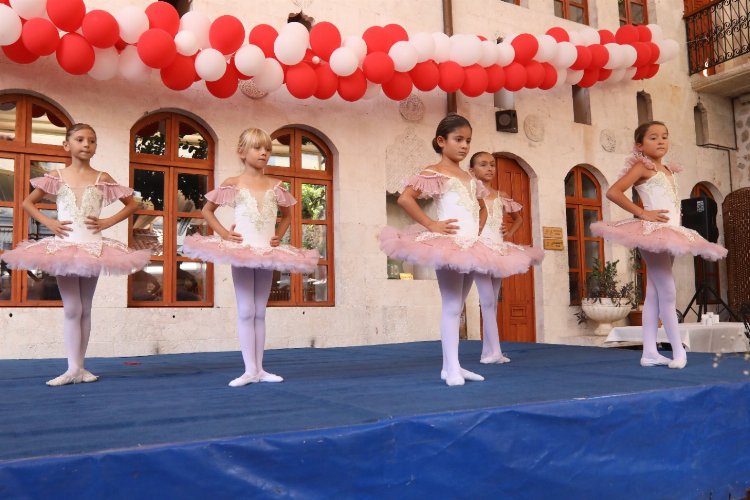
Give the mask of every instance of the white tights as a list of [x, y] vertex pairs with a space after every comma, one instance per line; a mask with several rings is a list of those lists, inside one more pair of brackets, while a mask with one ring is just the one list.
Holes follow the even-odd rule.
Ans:
[[502, 282], [502, 278], [495, 278], [487, 274], [473, 273], [473, 279], [476, 284], [479, 295], [483, 324], [483, 345], [481, 359], [489, 359], [493, 357], [500, 357], [502, 353], [499, 340], [499, 335], [497, 323], [497, 300]]
[[97, 285], [98, 277], [58, 276], [57, 281], [63, 303], [64, 317], [63, 329], [65, 350], [68, 363], [68, 374], [77, 375], [84, 369], [84, 360], [91, 332], [91, 312], [94, 293]]
[[232, 275], [236, 297], [237, 311], [237, 328], [245, 369], [245, 375], [252, 376], [257, 376], [263, 372], [263, 356], [265, 340], [265, 314], [272, 284], [273, 271], [269, 270], [238, 267], [232, 266]]
[[471, 288], [473, 277], [469, 274], [463, 274], [447, 269], [437, 269], [436, 273], [442, 301], [440, 330], [443, 356], [443, 370], [446, 375], [446, 381], [454, 381], [459, 378], [463, 379], [458, 356], [459, 342], [459, 330], [460, 318], [465, 300]]

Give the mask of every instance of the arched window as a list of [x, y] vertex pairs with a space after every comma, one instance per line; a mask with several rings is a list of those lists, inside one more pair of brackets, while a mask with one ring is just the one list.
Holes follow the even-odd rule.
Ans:
[[181, 254], [181, 247], [185, 237], [193, 233], [208, 234], [209, 229], [200, 211], [205, 203], [204, 194], [214, 187], [214, 143], [206, 129], [186, 116], [175, 113], [158, 113], [144, 118], [132, 127], [130, 141], [130, 184], [134, 189], [139, 208], [130, 220], [130, 245], [135, 248], [152, 250], [152, 260], [145, 269], [130, 276], [128, 288], [128, 306], [213, 306], [213, 265], [189, 259]]
[[[704, 284], [712, 288], [719, 295], [721, 291], [720, 284], [720, 279], [718, 262], [707, 260], [700, 257], [694, 257], [694, 273], [696, 289], [701, 285]], [[698, 183], [693, 188], [691, 192], [691, 197], [696, 198], [704, 197], [715, 201], [714, 197], [707, 185], [703, 183]], [[706, 294], [707, 302], [713, 304], [718, 302], [712, 294]]]
[[292, 223], [282, 241], [300, 247], [317, 249], [321, 256], [317, 270], [309, 274], [275, 272], [269, 304], [277, 306], [334, 306], [333, 185], [333, 157], [330, 150], [322, 140], [306, 130], [291, 127], [278, 130], [273, 133], [273, 151], [266, 170], [267, 174], [284, 181], [290, 191], [299, 202], [292, 207]]
[[590, 229], [591, 224], [601, 219], [602, 202], [601, 197], [601, 188], [599, 183], [591, 172], [583, 166], [576, 166], [568, 172], [564, 182], [566, 205], [566, 220], [568, 245], [570, 305], [580, 304], [586, 293], [586, 280], [593, 267], [594, 259], [599, 259], [603, 264], [604, 258], [602, 238], [593, 236]]
[[[66, 131], [71, 124], [65, 113], [49, 102], [27, 95], [9, 94], [0, 96], [0, 260], [4, 250], [8, 250], [24, 239], [38, 239], [53, 235], [50, 231], [25, 213], [21, 206], [23, 199], [31, 192], [30, 179], [59, 168], [63, 168], [71, 161], [62, 146]], [[61, 305], [55, 277], [40, 271], [11, 271], [0, 261], [0, 306], [46, 306]], [[36, 205], [44, 212], [56, 217], [56, 207], [52, 200], [45, 200]]]

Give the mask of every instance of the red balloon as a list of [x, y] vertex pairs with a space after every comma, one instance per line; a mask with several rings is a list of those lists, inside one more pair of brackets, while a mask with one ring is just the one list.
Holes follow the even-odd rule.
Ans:
[[465, 78], [465, 74], [462, 66], [453, 61], [446, 61], [438, 64], [439, 74], [439, 79], [438, 86], [444, 91], [450, 93], [455, 92], [460, 89], [463, 84]]
[[576, 46], [577, 53], [578, 53], [576, 61], [570, 67], [570, 69], [577, 70], [584, 70], [589, 67], [592, 61], [592, 56], [591, 52], [587, 47], [583, 46]]
[[2, 49], [6, 56], [12, 61], [19, 64], [28, 64], [36, 61], [39, 57], [38, 55], [34, 54], [27, 49], [23, 43], [22, 37], [19, 37], [19, 39], [11, 45], [3, 46]]
[[650, 66], [640, 66], [642, 67], [638, 67], [635, 73], [632, 78], [632, 80], [642, 80], [646, 78], [650, 70]]
[[649, 62], [651, 64], [655, 64], [658, 59], [660, 55], [660, 50], [659, 46], [655, 43], [651, 42], [648, 42], [647, 45], [650, 49], [651, 55]]
[[86, 12], [86, 7], [83, 0], [47, 0], [46, 10], [50, 20], [59, 28], [64, 31], [73, 32], [80, 28]]
[[542, 82], [538, 87], [543, 90], [548, 90], [554, 87], [557, 82], [558, 75], [557, 71], [553, 65], [545, 62], [546, 63], [542, 63], [545, 73], [544, 78]]
[[252, 78], [253, 77], [249, 76], [243, 74], [237, 69], [234, 56], [232, 56], [229, 61], [228, 63], [236, 74], [239, 80], [247, 80]]
[[312, 28], [310, 32], [310, 45], [315, 54], [324, 60], [328, 61], [333, 51], [341, 46], [342, 40], [341, 35], [337, 27], [330, 22], [324, 21], [325, 22], [316, 23]]
[[395, 72], [393, 60], [385, 52], [372, 52], [364, 58], [362, 69], [366, 78], [370, 81], [377, 84], [382, 84], [392, 78]]
[[66, 72], [75, 75], [81, 75], [87, 73], [93, 67], [95, 60], [95, 56], [94, 49], [84, 37], [76, 33], [67, 33], [61, 39], [56, 52], [56, 57], [59, 64]]
[[114, 46], [118, 52], [119, 53], [121, 53], [129, 44], [118, 37], [118, 39]]
[[386, 24], [383, 28], [390, 36], [394, 43], [398, 41], [408, 41], [409, 37], [407, 31], [401, 26], [397, 24]]
[[658, 73], [660, 66], [661, 65], [655, 64], [650, 64], [652, 65], [648, 66], [648, 70], [646, 74], [646, 78], [652, 78]]
[[218, 80], [210, 82], [206, 82], [206, 87], [209, 92], [216, 97], [223, 99], [228, 98], [235, 94], [238, 88], [239, 82], [236, 72], [232, 67], [228, 65], [224, 75]]
[[361, 69], [357, 68], [353, 74], [346, 77], [339, 78], [338, 87], [338, 94], [345, 100], [351, 102], [357, 101], [363, 97], [367, 89], [367, 81]]
[[613, 71], [614, 70], [601, 68], [600, 70], [599, 68], [599, 73], [598, 80], [600, 81], [604, 81], [608, 79], [611, 75]]
[[141, 35], [138, 40], [137, 47], [138, 54], [141, 59], [147, 66], [157, 69], [164, 68], [172, 63], [177, 55], [175, 43], [173, 37], [168, 33], [161, 29], [149, 29]]
[[633, 45], [637, 53], [637, 57], [635, 63], [632, 65], [636, 67], [641, 67], [649, 64], [651, 59], [651, 51], [647, 43], [638, 42]]
[[194, 64], [194, 57], [185, 56], [178, 53], [174, 60], [170, 65], [165, 67], [160, 70], [160, 75], [163, 82], [168, 88], [178, 91], [184, 90], [190, 87], [195, 81], [197, 75]]
[[617, 29], [615, 36], [616, 42], [620, 44], [631, 44], [635, 43], [639, 41], [639, 34], [638, 30], [635, 26], [631, 25], [624, 25]]
[[569, 35], [566, 30], [560, 27], [554, 27], [547, 30], [546, 34], [551, 36], [559, 43], [565, 41], [570, 41]]
[[250, 32], [248, 38], [248, 42], [259, 47], [267, 58], [274, 56], [274, 43], [278, 35], [278, 33], [275, 28], [267, 24], [261, 24], [254, 27]]
[[477, 64], [475, 64], [464, 68], [465, 79], [460, 89], [462, 93], [468, 97], [477, 97], [486, 91], [489, 81], [488, 75], [484, 68]]
[[525, 64], [531, 60], [536, 54], [538, 50], [538, 40], [533, 35], [526, 33], [522, 33], [514, 38], [511, 43], [515, 50], [515, 56], [514, 61], [523, 64]]
[[423, 62], [416, 64], [414, 68], [409, 72], [414, 86], [421, 91], [431, 91], [438, 85], [440, 77], [440, 73], [438, 68], [438, 64], [431, 60], [428, 60]]
[[588, 69], [584, 71], [584, 75], [577, 85], [582, 88], [588, 88], [594, 85], [599, 79], [599, 69], [594, 68]]
[[599, 44], [593, 44], [588, 47], [592, 57], [589, 67], [594, 68], [602, 68], [609, 60], [609, 52], [603, 45]]
[[603, 46], [609, 43], [615, 43], [616, 41], [615, 35], [609, 30], [605, 29], [598, 30], [600, 38], [600, 42]]
[[652, 35], [651, 31], [647, 26], [643, 25], [640, 25], [636, 27], [636, 28], [638, 32], [639, 40], [641, 42], [650, 42], [652, 39]]
[[488, 83], [487, 87], [486, 92], [491, 93], [495, 93], [502, 89], [505, 82], [505, 73], [502, 67], [496, 64], [485, 68], [488, 76]]
[[165, 1], [155, 1], [144, 10], [149, 20], [149, 25], [150, 29], [160, 29], [165, 31], [173, 37], [178, 33], [180, 22], [180, 16], [176, 9], [169, 3]]
[[244, 27], [239, 19], [230, 15], [223, 15], [214, 20], [209, 30], [209, 39], [211, 46], [226, 55], [231, 54], [238, 50], [242, 45], [245, 35]]
[[84, 36], [94, 47], [101, 48], [108, 48], [113, 46], [119, 41], [119, 24], [112, 14], [103, 10], [94, 10], [87, 13], [84, 18], [82, 24], [82, 31]]
[[413, 89], [413, 84], [408, 72], [395, 72], [393, 76], [389, 81], [385, 82], [382, 86], [383, 93], [392, 100], [399, 101], [406, 99], [411, 93]]
[[546, 72], [543, 65], [536, 61], [530, 61], [525, 67], [527, 77], [525, 85], [526, 88], [538, 88], [543, 82], [546, 76]]
[[396, 40], [394, 40], [389, 32], [382, 27], [378, 26], [372, 26], [363, 33], [362, 37], [367, 46], [367, 53], [378, 52], [383, 52], [387, 53]]
[[23, 24], [22, 33], [21, 37], [24, 45], [30, 52], [39, 56], [46, 56], [51, 54], [56, 50], [60, 40], [59, 39], [58, 29], [48, 20], [41, 18], [35, 18], [29, 20]]
[[526, 68], [519, 63], [513, 62], [504, 68], [506, 80], [505, 83], [505, 88], [510, 91], [516, 92], [525, 86], [527, 78]]
[[314, 96], [319, 99], [328, 99], [334, 95], [338, 87], [338, 77], [330, 68], [329, 64], [321, 64], [315, 68], [315, 72], [317, 81], [317, 87]]
[[291, 95], [299, 99], [306, 99], [312, 97], [315, 93], [317, 89], [317, 80], [315, 70], [307, 63], [301, 62], [288, 68], [285, 75], [287, 89]]

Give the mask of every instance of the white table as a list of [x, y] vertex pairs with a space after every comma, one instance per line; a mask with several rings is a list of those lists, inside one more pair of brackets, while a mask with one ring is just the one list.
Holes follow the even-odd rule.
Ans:
[[[714, 325], [703, 325], [699, 323], [683, 323], [679, 324], [680, 335], [683, 343], [688, 350], [695, 352], [746, 352], [750, 350], [743, 323], [735, 322], [722, 322]], [[604, 346], [614, 347], [622, 343], [641, 344], [643, 339], [642, 326], [629, 326], [627, 327], [617, 327], [613, 328], [605, 341]], [[665, 330], [659, 327], [657, 334], [657, 342], [668, 342]]]

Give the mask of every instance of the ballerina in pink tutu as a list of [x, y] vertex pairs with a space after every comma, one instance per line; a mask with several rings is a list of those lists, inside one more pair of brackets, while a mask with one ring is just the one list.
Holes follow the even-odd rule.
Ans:
[[[205, 194], [207, 202], [202, 211], [209, 225], [216, 234], [210, 236], [192, 235], [185, 239], [182, 250], [185, 255], [211, 262], [231, 265], [238, 314], [237, 327], [245, 369], [244, 374], [228, 383], [232, 388], [258, 382], [282, 382], [283, 378], [265, 371], [262, 364], [265, 340], [265, 314], [272, 284], [273, 270], [296, 272], [312, 272], [320, 261], [317, 250], [303, 250], [280, 243], [291, 222], [290, 207], [297, 202], [280, 180], [267, 177], [264, 173], [272, 148], [272, 140], [264, 130], [252, 128], [244, 131], [240, 137], [237, 151], [245, 170], [238, 176], [226, 179], [219, 188]], [[216, 218], [214, 211], [221, 205], [234, 207], [235, 223], [227, 230]], [[277, 211], [281, 211], [281, 219], [277, 226]]]
[[[74, 383], [95, 381], [99, 378], [84, 368], [84, 361], [91, 330], [91, 312], [93, 296], [100, 274], [129, 274], [141, 269], [149, 262], [151, 255], [148, 250], [135, 251], [118, 241], [103, 237], [101, 231], [129, 217], [137, 208], [132, 189], [116, 183], [108, 173], [92, 169], [90, 162], [97, 149], [96, 133], [90, 125], [76, 124], [67, 131], [63, 146], [71, 155], [72, 165], [31, 180], [34, 189], [23, 202], [24, 210], [52, 231], [56, 236], [34, 241], [23, 241], [16, 248], [3, 254], [2, 259], [13, 269], [41, 270], [56, 277], [64, 308], [64, 341], [68, 364], [67, 372], [47, 382], [48, 386], [59, 386]], [[34, 205], [48, 195], [56, 196], [58, 220], [48, 217]], [[109, 218], [99, 219], [102, 207], [119, 199], [126, 206]]]
[[[611, 223], [597, 222], [591, 225], [592, 233], [631, 248], [638, 248], [647, 265], [647, 288], [643, 312], [643, 354], [640, 362], [642, 366], [666, 365], [677, 370], [687, 365], [687, 356], [680, 337], [676, 312], [676, 291], [672, 270], [674, 256], [690, 254], [712, 260], [718, 260], [726, 256], [727, 250], [721, 246], [707, 241], [695, 231], [680, 225], [680, 202], [677, 189], [677, 175], [682, 169], [676, 166], [663, 164], [662, 160], [669, 148], [669, 134], [665, 123], [654, 121], [639, 125], [634, 134], [635, 149], [620, 177], [607, 192], [607, 198], [633, 214], [634, 218]], [[673, 350], [673, 360], [661, 355], [657, 351], [656, 338], [660, 316]], [[624, 192], [634, 186], [645, 207], [641, 208], [626, 197]]]
[[[435, 268], [442, 300], [441, 333], [443, 352], [443, 369], [440, 376], [450, 386], [463, 385], [465, 380], [476, 381], [484, 380], [482, 376], [461, 368], [458, 357], [459, 338], [458, 333], [459, 320], [465, 299], [471, 287], [473, 272], [501, 277], [527, 271], [532, 261], [525, 251], [479, 237], [481, 224], [486, 218], [486, 208], [482, 199], [488, 193], [482, 183], [460, 168], [459, 163], [468, 154], [472, 131], [469, 121], [458, 115], [450, 114], [439, 123], [433, 143], [434, 150], [442, 156], [441, 161], [407, 180], [397, 203], [418, 223], [403, 231], [390, 227], [383, 228], [379, 236], [381, 249], [390, 257]], [[433, 220], [422, 211], [416, 199], [432, 197], [437, 204], [438, 220]]]
[[[524, 272], [532, 265], [541, 262], [544, 256], [543, 251], [536, 248], [518, 245], [503, 240], [505, 236], [510, 237], [520, 228], [523, 222], [520, 213], [522, 206], [511, 199], [507, 193], [486, 187], [488, 193], [484, 199], [487, 210], [487, 220], [480, 234], [480, 241], [504, 254], [509, 258], [525, 264]], [[473, 277], [478, 289], [483, 320], [483, 346], [480, 363], [487, 364], [511, 362], [509, 358], [503, 355], [500, 345], [497, 323], [497, 299], [503, 278], [484, 273], [474, 272]], [[469, 170], [481, 183], [490, 183], [496, 175], [496, 166], [494, 156], [487, 152], [478, 152], [471, 156]], [[506, 233], [503, 228], [503, 215], [508, 212], [513, 220]]]

